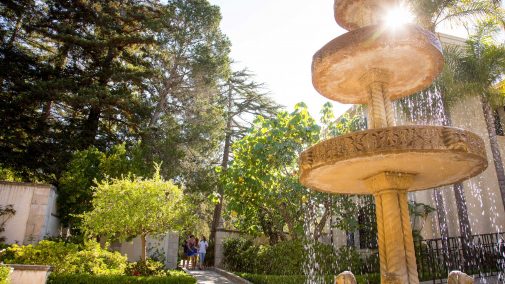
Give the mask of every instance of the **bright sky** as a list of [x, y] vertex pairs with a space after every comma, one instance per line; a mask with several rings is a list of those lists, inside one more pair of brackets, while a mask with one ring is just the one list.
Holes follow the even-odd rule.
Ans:
[[[321, 106], [328, 101], [314, 90], [311, 81], [311, 64], [313, 54], [328, 42], [345, 31], [336, 24], [333, 14], [333, 0], [231, 0], [208, 0], [213, 4], [220, 7], [223, 19], [221, 25], [222, 31], [228, 36], [232, 43], [232, 57], [236, 62], [235, 69], [246, 67], [256, 75], [255, 81], [265, 83], [274, 100], [292, 110], [296, 103], [302, 101], [307, 104], [313, 116], [318, 117]], [[332, 101], [337, 115], [342, 113], [351, 105], [343, 105]]]
[[[327, 42], [344, 32], [336, 23], [333, 17], [333, 0], [313, 0], [309, 1], [295, 0], [209, 0], [212, 4], [220, 6], [223, 19], [221, 25], [223, 32], [228, 36], [232, 43], [231, 56], [236, 62], [234, 69], [246, 67], [256, 75], [255, 81], [265, 83], [274, 100], [292, 110], [295, 103], [303, 101], [308, 105], [312, 115], [318, 117], [319, 109], [327, 100], [316, 92], [312, 86], [311, 79], [311, 69], [312, 55]], [[334, 102], [334, 106], [338, 114], [343, 112], [351, 105], [342, 105]]]

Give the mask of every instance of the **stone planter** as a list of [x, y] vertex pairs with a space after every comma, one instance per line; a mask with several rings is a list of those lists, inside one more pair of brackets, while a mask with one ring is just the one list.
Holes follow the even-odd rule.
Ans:
[[14, 264], [10, 264], [6, 266], [10, 266], [13, 270], [10, 275], [11, 279], [11, 284], [42, 284], [46, 283], [47, 278], [51, 270], [51, 266], [39, 265], [28, 265]]

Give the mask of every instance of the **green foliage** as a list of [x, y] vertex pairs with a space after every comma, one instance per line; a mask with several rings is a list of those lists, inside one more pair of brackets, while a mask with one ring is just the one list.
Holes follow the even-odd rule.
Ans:
[[192, 284], [196, 283], [196, 279], [186, 273], [178, 271], [169, 271], [167, 276], [155, 276], [137, 277], [121, 275], [87, 275], [77, 274], [63, 275], [51, 274], [48, 280], [48, 284], [65, 284], [69, 283], [80, 284], [126, 284], [133, 283], [160, 284]]
[[272, 246], [261, 246], [259, 253], [259, 261], [261, 261], [261, 266], [264, 274], [273, 274], [286, 275], [299, 274], [300, 272], [298, 269], [303, 267], [305, 252], [301, 241], [286, 241], [284, 242], [280, 242]]
[[297, 160], [301, 151], [318, 140], [320, 129], [308, 112], [305, 104], [298, 104], [292, 113], [281, 111], [275, 117], [269, 118], [258, 117], [253, 127], [242, 139], [234, 143], [233, 148], [234, 159], [224, 177], [225, 192], [228, 197], [228, 210], [233, 218], [234, 224], [237, 228], [253, 234], [262, 232], [268, 236], [273, 244], [283, 235], [283, 228], [286, 224], [290, 232], [294, 235], [301, 234], [301, 213], [302, 197], [307, 191], [299, 184], [297, 175], [298, 167]]
[[321, 113], [321, 122], [319, 126], [308, 112], [305, 104], [301, 103], [296, 106], [294, 111], [290, 113], [283, 111], [270, 118], [258, 117], [249, 132], [240, 140], [235, 142], [233, 148], [233, 160], [222, 181], [226, 187], [228, 218], [234, 226], [251, 234], [257, 234], [261, 232], [269, 237], [271, 245], [285, 238], [286, 228], [291, 237], [296, 239], [302, 236], [304, 208], [310, 203], [325, 210], [313, 210], [318, 214], [313, 235], [314, 239], [318, 239], [330, 215], [337, 215], [337, 223], [332, 225], [351, 232], [358, 228], [357, 211], [361, 209], [356, 204], [355, 197], [344, 195], [332, 195], [309, 191], [299, 183], [298, 159], [301, 152], [321, 139], [326, 139], [361, 129], [365, 127], [360, 108], [353, 109], [351, 114], [345, 114], [337, 119], [334, 117], [332, 105], [328, 103], [323, 106]]
[[[288, 284], [306, 284], [306, 276], [302, 275], [264, 275], [260, 274], [242, 273], [236, 273], [241, 277], [255, 284], [275, 284], [279, 283]], [[331, 277], [329, 276], [327, 281], [331, 281]]]
[[2, 258], [5, 263], [28, 264], [49, 265], [53, 267], [53, 274], [79, 274], [102, 275], [122, 275], [126, 267], [126, 258], [117, 252], [112, 252], [101, 248], [99, 244], [91, 241], [82, 246], [76, 244], [43, 240], [37, 244], [33, 245], [20, 246], [15, 244], [10, 247], [2, 254]]
[[153, 173], [152, 165], [142, 165], [141, 153], [139, 152], [142, 146], [141, 144], [137, 144], [128, 149], [124, 143], [113, 146], [108, 152], [102, 152], [95, 147], [91, 147], [85, 150], [75, 152], [71, 161], [67, 169], [63, 174], [59, 181], [58, 194], [58, 210], [62, 217], [61, 220], [63, 224], [73, 229], [79, 226], [81, 220], [75, 216], [91, 209], [91, 201], [95, 182], [99, 182], [106, 178], [119, 178], [127, 174], [149, 175]]
[[104, 177], [100, 170], [100, 164], [106, 155], [94, 147], [74, 153], [73, 157], [67, 169], [60, 178], [58, 190], [58, 210], [62, 217], [61, 220], [64, 225], [73, 227], [80, 221], [71, 214], [79, 214], [91, 208], [91, 201], [92, 193], [91, 189], [94, 180], [100, 180]]
[[0, 265], [0, 284], [9, 284], [10, 282], [10, 276], [9, 278], [10, 272], [10, 268], [5, 266]]
[[16, 182], [20, 182], [23, 180], [16, 172], [11, 169], [7, 168], [0, 168], [0, 180], [5, 181]]
[[[236, 273], [241, 277], [248, 280], [254, 284], [275, 284], [279, 283], [288, 284], [302, 284], [306, 283], [307, 277], [303, 275], [267, 275], [244, 273]], [[355, 275], [358, 284], [380, 284], [380, 274], [369, 274], [367, 275]], [[325, 283], [330, 284], [334, 284], [334, 275], [326, 275], [324, 278]]]
[[57, 183], [76, 150], [85, 150], [93, 146], [104, 152], [125, 141], [128, 148], [142, 141], [143, 164], [150, 166], [154, 161], [163, 161], [166, 179], [186, 174], [186, 181], [193, 177], [189, 174], [205, 167], [216, 154], [223, 132], [222, 105], [217, 84], [229, 76], [229, 41], [219, 28], [221, 17], [218, 7], [205, 0], [188, 1], [112, 0], [100, 0], [86, 5], [71, 1], [43, 1], [20, 1], [0, 4], [0, 37], [3, 43], [0, 47], [0, 77], [5, 86], [0, 93], [0, 123], [5, 126], [0, 129], [1, 167], [11, 169], [25, 181], [37, 178], [46, 182]]
[[363, 270], [364, 264], [362, 259], [357, 251], [354, 247], [342, 246], [337, 250], [335, 263], [338, 265], [337, 271], [351, 271], [358, 274]]
[[145, 261], [140, 260], [140, 261], [129, 263], [126, 269], [125, 274], [131, 276], [162, 276], [166, 275], [166, 271], [164, 269], [164, 264], [158, 261], [150, 259], [146, 259]]
[[257, 246], [255, 246], [251, 240], [240, 238], [233, 238], [225, 241], [223, 245], [224, 250], [223, 253], [224, 259], [223, 264], [229, 271], [252, 272], [257, 271], [259, 265], [261, 265], [260, 261], [258, 258], [260, 248]]
[[[224, 260], [223, 264], [227, 269], [231, 271], [252, 273], [270, 275], [299, 275], [303, 274], [303, 266], [306, 262], [308, 258], [305, 250], [301, 241], [290, 241], [280, 242], [274, 245], [255, 245], [249, 240], [239, 238], [226, 240], [224, 244]], [[362, 259], [354, 247], [341, 247], [335, 252], [331, 246], [321, 243], [317, 243], [315, 247], [316, 255], [316, 260], [323, 275], [328, 274], [337, 274], [343, 271], [349, 270], [357, 274], [361, 274], [379, 268], [367, 266], [375, 264], [368, 262], [374, 260], [371, 258], [366, 260]]]
[[455, 1], [433, 0], [411, 0], [407, 2], [416, 18], [418, 23], [433, 32], [441, 23], [446, 22], [452, 23], [457, 22], [461, 25], [467, 26], [476, 20], [480, 20], [488, 18], [497, 19], [503, 19], [504, 11], [499, 5], [500, 1], [474, 0]]
[[[98, 236], [105, 236], [111, 239], [122, 240], [137, 236], [144, 238], [149, 234], [153, 235], [165, 233], [170, 230], [176, 230], [181, 229], [185, 221], [189, 221], [188, 209], [191, 207], [187, 203], [181, 188], [175, 185], [170, 181], [165, 181], [159, 176], [159, 166], [152, 179], [145, 179], [133, 176], [119, 179], [107, 179], [97, 184], [92, 200], [93, 210], [82, 214], [83, 222], [82, 227], [84, 231], [91, 235]], [[145, 246], [142, 251], [147, 251]]]

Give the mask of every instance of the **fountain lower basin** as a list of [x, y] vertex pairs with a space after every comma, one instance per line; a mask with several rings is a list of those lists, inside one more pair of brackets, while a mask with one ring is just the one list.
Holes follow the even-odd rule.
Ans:
[[374, 190], [368, 186], [365, 181], [370, 177], [382, 172], [392, 172], [409, 174], [413, 176], [412, 182], [406, 190], [413, 191], [431, 188], [456, 183], [474, 176], [485, 170], [487, 163], [484, 142], [479, 136], [468, 131], [456, 128], [437, 126], [401, 126], [361, 131], [330, 139], [315, 145], [303, 152], [300, 157], [301, 183], [312, 189], [325, 192], [356, 194], [375, 194]]

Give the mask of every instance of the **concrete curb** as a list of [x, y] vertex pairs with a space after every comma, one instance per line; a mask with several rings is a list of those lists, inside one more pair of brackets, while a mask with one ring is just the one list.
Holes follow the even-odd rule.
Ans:
[[240, 284], [251, 284], [253, 283], [236, 275], [232, 273], [222, 269], [214, 267], [209, 267], [208, 269], [213, 271], [221, 275], [231, 281]]

